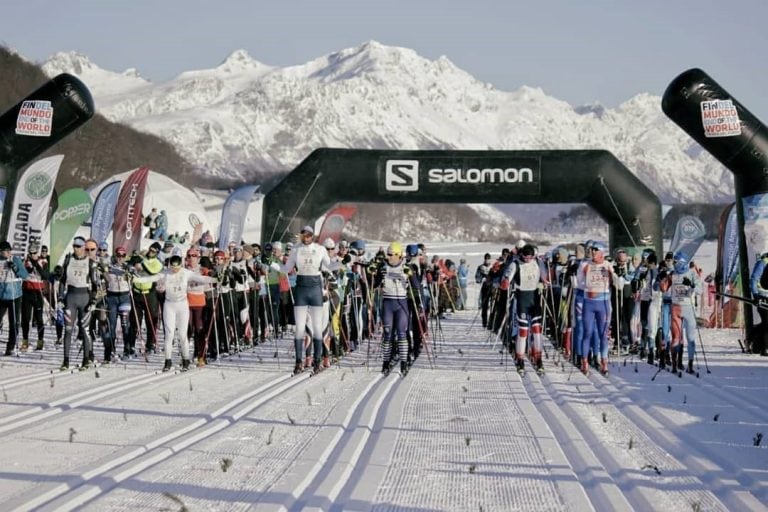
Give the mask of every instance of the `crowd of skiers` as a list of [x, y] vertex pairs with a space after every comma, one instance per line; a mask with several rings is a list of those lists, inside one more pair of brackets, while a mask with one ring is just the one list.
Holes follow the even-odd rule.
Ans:
[[[545, 255], [539, 255], [535, 246], [522, 241], [512, 250], [505, 249], [495, 262], [488, 253], [474, 275], [481, 287], [481, 315], [483, 326], [496, 333], [514, 358], [519, 372], [524, 373], [525, 360], [529, 358], [539, 373], [543, 373], [542, 354], [542, 334], [548, 334], [558, 348], [587, 375], [592, 366], [605, 375], [608, 371], [608, 355], [611, 349], [623, 354], [636, 353], [650, 364], [658, 360], [660, 369], [670, 365], [673, 372], [693, 372], [697, 338], [696, 302], [702, 294], [701, 269], [682, 253], [667, 253], [661, 262], [654, 250], [646, 249], [632, 259], [625, 250], [618, 250], [611, 256], [605, 243], [594, 241], [578, 244], [571, 250], [561, 245]], [[684, 345], [687, 345], [687, 367], [683, 364]]]
[[[19, 319], [22, 331], [21, 352], [29, 350], [30, 323], [37, 327], [36, 351], [44, 348], [45, 308], [56, 326], [56, 344], [63, 344], [62, 370], [69, 369], [75, 333], [83, 359], [80, 368], [85, 370], [95, 363], [93, 340], [102, 339], [105, 365], [118, 359], [117, 341], [121, 339], [123, 361], [156, 351], [159, 329], [165, 329], [165, 370], [171, 370], [173, 341], [179, 344], [182, 372], [188, 369], [192, 360], [198, 365], [286, 334], [289, 325], [294, 326], [295, 372], [323, 370], [333, 359], [355, 350], [381, 327], [382, 371], [387, 374], [397, 359], [403, 376], [424, 348], [432, 318], [439, 320], [448, 311], [466, 308], [468, 263], [427, 257], [425, 245], [394, 242], [370, 255], [363, 240], [315, 242], [313, 228], [304, 226], [297, 243], [233, 244], [221, 250], [212, 243], [193, 246], [184, 252], [171, 241], [153, 243], [144, 253], [128, 254], [124, 248], [75, 237], [63, 264], [48, 272], [47, 247], [31, 244], [26, 259], [10, 255], [10, 243], [0, 242], [0, 316], [9, 315], [6, 355], [15, 353]], [[517, 369], [523, 374], [526, 358], [542, 373], [542, 336], [547, 335], [586, 374], [591, 365], [606, 374], [609, 349], [637, 353], [640, 357], [681, 372], [687, 342], [687, 372], [693, 372], [697, 333], [695, 302], [702, 289], [701, 269], [682, 254], [667, 253], [661, 262], [651, 249], [632, 257], [620, 249], [611, 258], [604, 242], [593, 241], [540, 254], [534, 245], [520, 241], [513, 249], [504, 249], [495, 261], [488, 253], [475, 271], [475, 282], [480, 285], [479, 303], [482, 325], [494, 333], [514, 358]]]
[[[165, 343], [164, 371], [171, 370], [174, 343], [181, 351], [180, 371], [186, 371], [193, 362], [198, 366], [258, 344], [272, 342], [289, 333], [288, 326], [293, 326], [297, 373], [307, 368], [317, 373], [347, 352], [355, 351], [381, 327], [383, 331], [383, 372], [388, 372], [393, 361], [399, 360], [403, 376], [422, 350], [429, 326], [428, 317], [441, 318], [446, 311], [465, 308], [467, 265], [465, 260], [458, 267], [450, 260], [435, 259], [428, 264], [425, 245], [393, 243], [369, 255], [364, 240], [316, 243], [312, 227], [304, 226], [297, 243], [233, 244], [221, 250], [212, 243], [194, 245], [185, 251], [171, 241], [152, 243], [146, 251], [129, 254], [123, 246], [110, 249], [107, 243], [76, 236], [64, 261], [50, 272], [47, 247], [31, 244], [24, 259], [12, 255], [9, 242], [0, 243], [0, 319], [7, 313], [9, 330], [5, 354], [12, 355], [30, 350], [30, 324], [37, 328], [36, 351], [45, 348], [45, 325], [55, 324], [57, 346], [63, 345], [62, 370], [68, 370], [75, 345], [82, 362], [78, 368], [85, 370], [97, 363], [93, 342], [100, 339], [104, 349], [101, 365], [148, 355], [158, 348], [158, 331], [163, 328]], [[17, 348], [17, 325], [21, 320], [22, 340]]]

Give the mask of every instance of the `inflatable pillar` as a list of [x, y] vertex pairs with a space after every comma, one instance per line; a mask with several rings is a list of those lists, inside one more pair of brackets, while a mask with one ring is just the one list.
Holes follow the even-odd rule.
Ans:
[[[742, 105], [701, 69], [689, 69], [673, 80], [664, 93], [662, 100], [662, 111], [734, 174], [739, 240], [741, 279], [744, 295], [749, 297], [749, 279], [751, 270], [757, 258], [763, 252], [768, 251], [768, 129]], [[747, 329], [747, 339], [751, 342], [756, 341], [757, 331], [755, 327], [753, 308], [744, 303], [745, 322]]]
[[68, 74], [61, 74], [47, 82], [0, 116], [0, 186], [6, 187], [6, 196], [0, 228], [0, 239], [6, 240], [19, 172], [23, 167], [91, 118], [95, 112], [93, 100], [87, 87], [77, 78]]

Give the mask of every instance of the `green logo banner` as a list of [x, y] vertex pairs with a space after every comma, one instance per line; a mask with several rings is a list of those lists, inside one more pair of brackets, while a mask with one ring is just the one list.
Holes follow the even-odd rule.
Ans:
[[90, 217], [92, 206], [92, 201], [88, 193], [81, 188], [73, 188], [65, 191], [58, 197], [58, 207], [51, 221], [51, 230], [50, 265], [51, 269], [62, 260], [72, 239], [80, 226]]

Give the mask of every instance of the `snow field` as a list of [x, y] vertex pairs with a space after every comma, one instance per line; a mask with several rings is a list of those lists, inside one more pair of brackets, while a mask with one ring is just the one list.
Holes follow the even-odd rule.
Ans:
[[521, 379], [492, 334], [481, 328], [474, 309], [444, 319], [428, 354], [424, 352], [406, 377], [380, 375], [380, 343], [367, 344], [313, 378], [308, 372], [292, 377], [292, 339], [278, 340], [278, 359], [273, 341], [187, 373], [162, 373], [162, 349], [147, 363], [140, 359], [85, 371], [57, 372], [62, 356], [49, 340], [46, 350], [0, 360], [0, 432], [5, 444], [0, 480], [5, 510], [210, 510], [762, 510], [768, 501], [768, 466], [765, 443], [754, 446], [756, 433], [767, 433], [768, 360], [739, 352], [735, 331], [701, 330], [711, 373], [707, 374], [700, 349], [696, 375], [676, 375], [634, 358], [612, 358], [608, 377], [580, 374], [548, 345], [544, 376], [537, 376], [530, 365]]

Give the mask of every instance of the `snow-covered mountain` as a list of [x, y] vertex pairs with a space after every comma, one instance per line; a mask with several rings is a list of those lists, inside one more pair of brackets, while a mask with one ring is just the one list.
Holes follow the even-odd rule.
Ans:
[[733, 181], [730, 173], [661, 113], [660, 97], [643, 93], [610, 110], [600, 105], [574, 106], [545, 94], [541, 89], [524, 86], [510, 92], [499, 90], [470, 76], [444, 56], [431, 62], [410, 49], [386, 46], [372, 41], [293, 67], [271, 67], [255, 60], [240, 49], [215, 68], [185, 72], [166, 83], [154, 84], [142, 79], [134, 69], [121, 73], [107, 72], [77, 53], [58, 53], [42, 66], [50, 76], [64, 71], [78, 75], [92, 89], [99, 112], [110, 119], [162, 137], [172, 143], [205, 174], [246, 181], [258, 173], [290, 170], [317, 147], [425, 149], [442, 148], [479, 149], [608, 149], [652, 188], [664, 203], [693, 202], [725, 202], [733, 197]]

